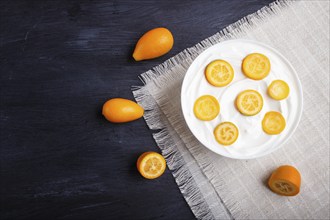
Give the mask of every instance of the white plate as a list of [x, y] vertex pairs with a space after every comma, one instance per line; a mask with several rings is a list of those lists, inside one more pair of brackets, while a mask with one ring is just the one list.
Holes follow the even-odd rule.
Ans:
[[[238, 159], [250, 159], [259, 157], [270, 153], [281, 147], [291, 136], [297, 127], [302, 114], [303, 104], [303, 100], [302, 87], [297, 74], [293, 67], [286, 58], [273, 48], [258, 42], [242, 39], [226, 41], [215, 45], [209, 48], [199, 55], [193, 62], [187, 71], [182, 85], [181, 96], [181, 102], [183, 114], [187, 124], [194, 136], [206, 147], [218, 154], [228, 157]], [[268, 76], [264, 79], [258, 81], [249, 79], [241, 72], [241, 64], [244, 57], [249, 54], [255, 52], [262, 53], [268, 57], [271, 63], [271, 70]], [[206, 65], [216, 59], [222, 59], [228, 61], [233, 67], [235, 76], [232, 82], [225, 87], [215, 87], [209, 84], [205, 78], [204, 73]], [[259, 91], [263, 97], [264, 101], [264, 105], [262, 111], [254, 116], [243, 116], [236, 110], [234, 101], [238, 93], [247, 89], [254, 89]], [[193, 106], [196, 99], [201, 96], [206, 94], [215, 96], [220, 104], [220, 115], [211, 121], [202, 121], [196, 118], [193, 112]], [[223, 121], [231, 121], [237, 125], [240, 134], [236, 142], [230, 146], [224, 146], [218, 143], [215, 139], [213, 133], [214, 128]], [[262, 131], [261, 121], [265, 113], [272, 110], [281, 112], [286, 120], [286, 128], [280, 135], [268, 135]], [[274, 79], [281, 79], [287, 82], [290, 88], [290, 93], [287, 99], [280, 101], [273, 100], [267, 94], [267, 87]]]

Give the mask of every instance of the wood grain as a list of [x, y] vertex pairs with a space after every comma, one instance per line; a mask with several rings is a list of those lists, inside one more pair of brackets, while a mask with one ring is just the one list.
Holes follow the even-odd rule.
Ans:
[[[139, 154], [145, 151], [159, 151], [143, 119], [133, 122], [119, 125], [108, 123], [101, 115], [101, 106], [108, 98], [119, 97], [132, 99], [131, 85], [142, 85], [137, 77], [141, 73], [162, 62], [186, 48], [190, 47], [228, 25], [268, 4], [272, 0], [226, 1], [85, 1], [12, 1], [0, 1], [0, 63], [1, 79], [0, 83], [1, 95], [0, 105], [1, 169], [0, 177], [1, 199], [0, 209], [1, 219], [47, 219], [51, 218], [66, 219], [192, 219], [193, 215], [179, 191], [169, 170], [159, 179], [148, 181], [140, 177], [135, 167], [135, 162]], [[165, 26], [173, 32], [175, 43], [173, 50], [162, 58], [135, 63], [130, 56], [137, 40], [146, 31], [157, 26]]]

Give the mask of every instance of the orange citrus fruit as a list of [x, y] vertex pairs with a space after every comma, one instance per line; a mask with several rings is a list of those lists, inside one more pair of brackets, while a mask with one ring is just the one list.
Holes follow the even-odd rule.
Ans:
[[156, 28], [149, 31], [144, 34], [138, 41], [136, 45], [135, 49], [133, 53], [133, 58], [137, 61], [145, 60], [159, 57], [165, 54], [171, 50], [173, 46], [174, 42], [174, 39], [172, 34], [168, 29], [161, 27], [160, 28]]
[[232, 67], [227, 61], [221, 60], [215, 60], [210, 63], [207, 66], [205, 70], [205, 75], [207, 80], [211, 85], [219, 87], [222, 87], [227, 85], [233, 80], [234, 76], [234, 71]]
[[208, 121], [212, 120], [218, 115], [220, 111], [220, 107], [219, 103], [216, 98], [210, 95], [205, 95], [200, 97], [195, 101], [194, 108], [194, 113], [197, 118], [204, 121]]
[[288, 85], [285, 81], [281, 80], [275, 80], [273, 81], [272, 81], [268, 88], [268, 92], [269, 96], [276, 100], [282, 100], [288, 97], [290, 90], [290, 89]]
[[115, 99], [111, 99], [104, 103], [102, 111], [102, 113], [107, 120], [114, 123], [119, 123], [132, 121], [142, 117], [144, 113], [144, 109], [139, 105], [133, 101], [121, 98], [113, 98]]
[[146, 152], [139, 156], [139, 157], [137, 161], [137, 168], [141, 175], [146, 178], [149, 179], [154, 179], [160, 177], [164, 172], [166, 168], [166, 162], [163, 156], [158, 153], [154, 152]]
[[254, 53], [247, 55], [244, 59], [242, 65], [242, 70], [245, 75], [250, 78], [256, 80], [260, 80], [264, 78], [269, 74], [271, 65], [269, 60], [265, 55], [258, 53]]
[[261, 110], [263, 106], [263, 99], [260, 93], [254, 90], [245, 90], [238, 95], [236, 99], [236, 105], [239, 111], [244, 115], [248, 116], [252, 116], [258, 114]]
[[281, 113], [273, 111], [271, 111], [266, 113], [262, 121], [262, 127], [263, 129], [267, 134], [274, 135], [280, 134], [285, 128], [286, 124], [285, 118], [283, 117]]
[[268, 184], [271, 190], [276, 193], [281, 195], [288, 196], [294, 196], [298, 194], [300, 190], [301, 180], [301, 176], [299, 172], [295, 167], [287, 165], [283, 165], [278, 168], [274, 171], [269, 179]]
[[214, 135], [218, 143], [219, 143], [223, 145], [230, 145], [234, 143], [237, 140], [239, 133], [238, 129], [235, 124], [234, 124], [230, 122], [222, 122], [216, 127], [214, 131]]

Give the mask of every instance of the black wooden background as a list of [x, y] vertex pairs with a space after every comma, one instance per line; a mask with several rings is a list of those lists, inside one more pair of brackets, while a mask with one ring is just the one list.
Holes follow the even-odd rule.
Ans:
[[[269, 4], [272, 0], [191, 1], [187, 0], [167, 1], [105, 1], [46, 1], [40, 0], [10, 1], [0, 0], [0, 50], [1, 98], [0, 105], [1, 139], [0, 188], [1, 192], [0, 215], [1, 219], [173, 219], [193, 219], [193, 215], [181, 194], [169, 170], [157, 180], [145, 180], [138, 173], [135, 167], [136, 158], [144, 151], [159, 151], [143, 119], [125, 124], [110, 124], [101, 115], [102, 104], [110, 98], [117, 97], [132, 99], [131, 85], [142, 85], [137, 76], [186, 48], [190, 47], [239, 19]], [[168, 27], [172, 32], [175, 40], [174, 47], [170, 53], [158, 59], [136, 63], [131, 57], [135, 44], [141, 35], [148, 30], [160, 26]]]

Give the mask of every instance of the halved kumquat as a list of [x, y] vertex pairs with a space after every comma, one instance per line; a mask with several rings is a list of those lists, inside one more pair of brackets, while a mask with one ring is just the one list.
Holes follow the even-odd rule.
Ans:
[[166, 162], [163, 156], [158, 153], [154, 152], [146, 152], [141, 155], [140, 156], [137, 161], [137, 168], [141, 175], [145, 178], [150, 179], [154, 179], [160, 177], [164, 172], [166, 168]]
[[299, 172], [295, 167], [288, 165], [285, 165], [278, 167], [272, 174], [268, 181], [268, 185], [272, 191], [280, 195], [287, 196], [294, 196], [298, 194], [300, 190], [301, 180], [301, 176]]

